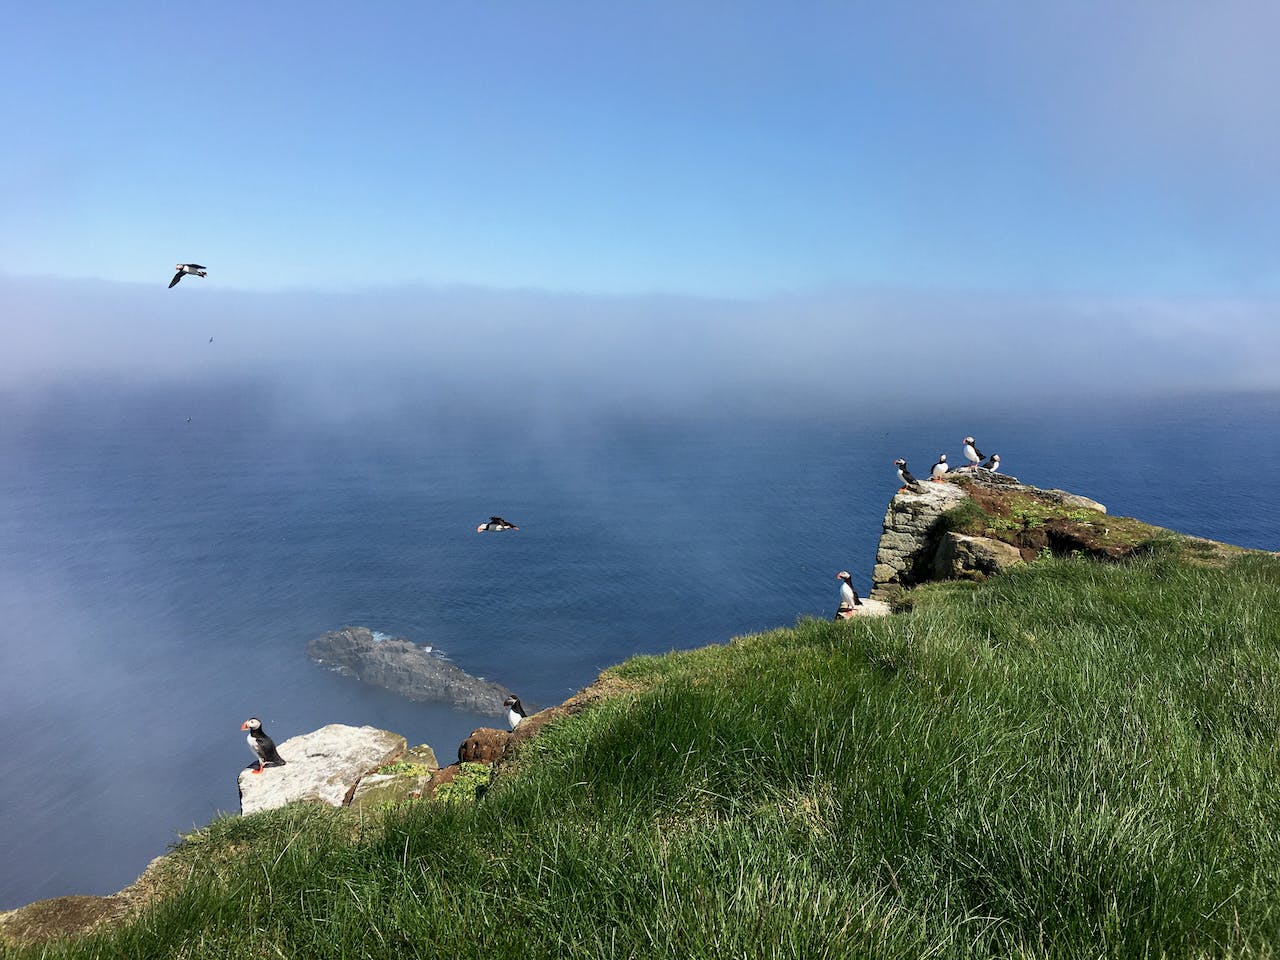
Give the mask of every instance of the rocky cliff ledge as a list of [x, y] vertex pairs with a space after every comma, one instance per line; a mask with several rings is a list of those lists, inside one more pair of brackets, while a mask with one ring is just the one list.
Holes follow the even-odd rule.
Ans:
[[340, 672], [414, 700], [444, 702], [480, 713], [498, 715], [504, 713], [503, 700], [511, 693], [505, 687], [473, 676], [406, 638], [377, 639], [369, 629], [362, 627], [346, 627], [312, 640], [307, 647], [308, 656]]
[[978, 469], [952, 472], [941, 482], [925, 481], [895, 495], [887, 508], [873, 572], [872, 598], [891, 601], [905, 589], [926, 581], [948, 579], [980, 579], [1036, 557], [1043, 551], [1058, 555], [1078, 553], [1105, 560], [1119, 559], [1149, 548], [1158, 541], [1173, 542], [1194, 559], [1213, 563], [1244, 552], [1242, 548], [1181, 534], [1130, 518], [1110, 515], [1103, 503], [1058, 489], [1043, 489], [1020, 483], [1016, 478]]

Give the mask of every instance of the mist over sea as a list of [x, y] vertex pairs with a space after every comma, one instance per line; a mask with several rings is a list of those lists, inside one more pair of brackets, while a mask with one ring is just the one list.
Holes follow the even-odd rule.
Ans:
[[[445, 763], [471, 728], [502, 719], [409, 702], [328, 672], [305, 657], [306, 641], [330, 629], [357, 624], [431, 645], [467, 671], [504, 683], [535, 708], [558, 702], [628, 655], [693, 647], [834, 612], [841, 567], [866, 591], [883, 513], [897, 485], [890, 461], [903, 455], [921, 477], [940, 451], [957, 461], [966, 432], [1024, 481], [1094, 496], [1114, 513], [1245, 546], [1280, 550], [1279, 448], [1280, 395], [1198, 394], [1170, 398], [1012, 403], [977, 382], [951, 384], [943, 397], [897, 395], [875, 405], [737, 403], [732, 392], [697, 405], [529, 401], [514, 394], [476, 405], [414, 383], [381, 388], [379, 403], [331, 408], [299, 401], [265, 380], [247, 377], [197, 382], [103, 381], [9, 394], [0, 424], [0, 725], [0, 910], [50, 895], [111, 892], [126, 885], [181, 832], [237, 807], [235, 776], [251, 760], [239, 723], [256, 714], [278, 742], [328, 723], [373, 724], [431, 744]], [[519, 533], [477, 535], [475, 525], [496, 512], [520, 525]], [[312, 392], [359, 393], [362, 384], [335, 377]]]

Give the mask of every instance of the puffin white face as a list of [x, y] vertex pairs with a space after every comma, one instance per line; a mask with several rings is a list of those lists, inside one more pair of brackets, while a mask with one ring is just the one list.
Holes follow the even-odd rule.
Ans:
[[519, 702], [517, 697], [510, 695], [505, 698], [503, 705], [504, 707], [511, 708], [515, 706]]
[[939, 457], [939, 462], [946, 462], [947, 458], [946, 454], [940, 454]]
[[894, 461], [894, 465], [900, 468], [906, 466], [906, 461], [900, 458]]
[[246, 730], [255, 731], [261, 729], [261, 722], [256, 718], [250, 718], [242, 724], [242, 730]]
[[973, 444], [975, 441], [972, 435], [964, 438], [962, 442], [966, 444]]

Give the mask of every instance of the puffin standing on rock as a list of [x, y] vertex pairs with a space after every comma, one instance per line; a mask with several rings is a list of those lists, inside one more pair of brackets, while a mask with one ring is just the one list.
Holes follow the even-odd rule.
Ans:
[[256, 718], [250, 718], [242, 724], [241, 729], [249, 731], [247, 738], [248, 745], [258, 759], [258, 768], [252, 771], [255, 774], [260, 774], [268, 762], [274, 765], [283, 765], [287, 762], [280, 756], [273, 740], [264, 731], [260, 720]]
[[969, 461], [968, 466], [970, 469], [978, 467], [985, 458], [985, 455], [976, 447], [975, 440], [971, 435], [963, 439], [963, 452], [967, 460]]
[[982, 464], [982, 468], [994, 473], [998, 472], [1000, 468], [1000, 458], [998, 454], [993, 454], [986, 462]]
[[840, 571], [835, 578], [841, 582], [840, 591], [842, 603], [846, 603], [851, 606], [861, 606], [862, 602], [857, 592], [851, 585], [851, 574], [847, 571]]
[[939, 460], [935, 463], [931, 469], [931, 480], [940, 482], [949, 469], [947, 462], [947, 455], [944, 453], [939, 455]]
[[903, 485], [898, 492], [900, 493], [917, 487], [919, 481], [911, 474], [907, 468], [907, 463], [905, 459], [900, 458], [894, 461], [900, 481]]
[[510, 729], [514, 731], [521, 721], [528, 716], [519, 698], [513, 694], [506, 696], [503, 706], [508, 708], [507, 716]]
[[480, 524], [477, 528], [477, 532], [516, 530], [520, 528], [498, 516], [491, 516], [487, 522]]

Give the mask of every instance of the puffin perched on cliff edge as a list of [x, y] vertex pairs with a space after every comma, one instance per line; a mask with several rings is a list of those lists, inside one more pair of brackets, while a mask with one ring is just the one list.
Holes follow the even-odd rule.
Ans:
[[947, 455], [944, 453], [939, 455], [939, 460], [935, 463], [931, 469], [931, 480], [940, 482], [949, 469], [947, 462]]
[[506, 696], [502, 706], [509, 708], [507, 716], [511, 731], [515, 729], [523, 719], [527, 718], [527, 714], [519, 698], [513, 694]]
[[905, 459], [900, 458], [894, 461], [900, 481], [903, 485], [898, 492], [900, 493], [917, 486], [919, 481], [911, 474], [907, 468], [907, 463]]
[[251, 717], [243, 723], [241, 729], [249, 731], [246, 739], [250, 748], [258, 759], [258, 768], [252, 771], [255, 774], [260, 774], [267, 763], [283, 766], [286, 762], [279, 754], [273, 740], [265, 732], [262, 728], [261, 721]]
[[851, 606], [861, 606], [862, 604], [860, 597], [856, 590], [851, 586], [851, 574], [847, 571], [840, 571], [837, 575], [836, 579], [841, 581], [840, 592], [842, 602], [847, 603]]
[[516, 530], [520, 528], [498, 516], [491, 516], [487, 522], [480, 524], [477, 528], [477, 532]]
[[963, 439], [963, 451], [964, 455], [969, 462], [968, 464], [969, 468], [975, 468], [985, 459], [985, 455], [976, 447], [975, 440], [971, 435]]

